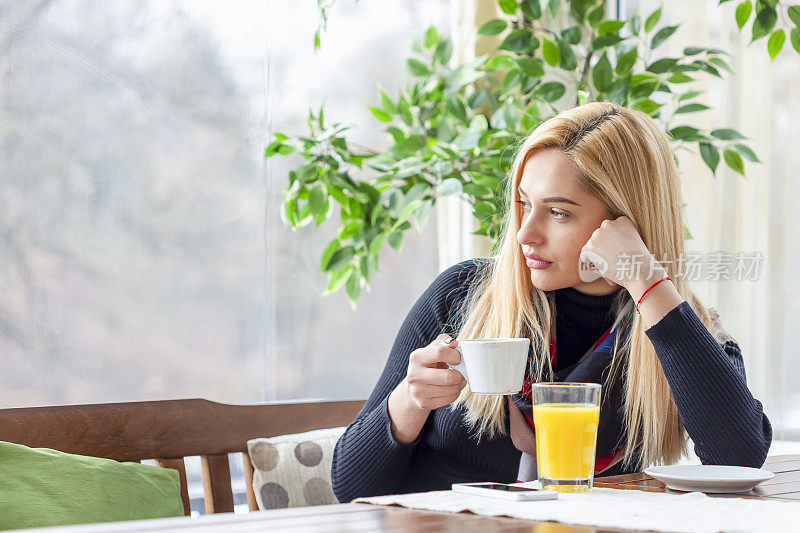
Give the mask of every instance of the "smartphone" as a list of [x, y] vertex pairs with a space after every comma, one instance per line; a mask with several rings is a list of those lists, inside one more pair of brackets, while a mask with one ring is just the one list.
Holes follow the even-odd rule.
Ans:
[[549, 490], [536, 489], [512, 484], [488, 483], [458, 483], [452, 484], [452, 490], [456, 492], [509, 500], [518, 501], [549, 500], [558, 498], [558, 492]]

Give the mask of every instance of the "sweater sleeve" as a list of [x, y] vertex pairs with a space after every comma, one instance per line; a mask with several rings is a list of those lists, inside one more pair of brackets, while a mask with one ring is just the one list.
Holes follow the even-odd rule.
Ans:
[[455, 334], [451, 314], [466, 294], [479, 263], [471, 260], [455, 265], [441, 273], [416, 302], [405, 319], [397, 335], [381, 377], [361, 411], [339, 439], [334, 450], [331, 475], [334, 493], [340, 502], [348, 502], [358, 497], [396, 493], [402, 482], [413, 453], [420, 440], [407, 444], [396, 442], [391, 430], [391, 422], [388, 411], [388, 398], [391, 393], [406, 376], [411, 352], [430, 343], [441, 333]]
[[728, 341], [720, 345], [696, 315], [690, 305], [684, 301], [673, 309], [657, 323], [646, 331], [657, 353], [686, 430], [695, 445], [695, 452], [704, 464], [713, 464], [761, 467], [765, 461], [772, 439], [772, 428], [760, 402], [753, 397], [746, 384], [741, 352], [735, 341]]

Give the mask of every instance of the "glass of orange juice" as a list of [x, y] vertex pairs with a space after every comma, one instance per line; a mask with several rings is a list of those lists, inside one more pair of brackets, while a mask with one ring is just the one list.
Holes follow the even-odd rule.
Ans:
[[591, 383], [537, 383], [532, 385], [533, 419], [535, 430], [538, 478], [543, 488], [565, 492], [586, 492], [592, 489], [593, 482], [598, 423], [599, 418], [601, 385]]

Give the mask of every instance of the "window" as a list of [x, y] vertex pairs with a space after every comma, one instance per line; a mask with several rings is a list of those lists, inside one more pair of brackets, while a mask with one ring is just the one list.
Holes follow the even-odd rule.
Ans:
[[279, 209], [287, 172], [296, 161], [262, 159], [268, 131], [304, 134], [307, 110], [325, 104], [327, 120], [355, 123], [353, 141], [379, 149], [387, 144], [383, 131], [364, 106], [377, 103], [377, 83], [395, 92], [407, 78], [405, 63], [413, 36], [432, 24], [447, 32], [449, 1], [339, 2], [333, 7], [321, 51], [313, 52], [313, 37], [318, 20], [315, 4], [307, 2], [124, 1], [111, 3], [57, 0], [46, 2], [26, 1], [0, 4], [0, 174], [0, 381], [0, 403], [3, 407], [195, 397], [231, 403], [306, 397], [366, 397], [376, 381], [405, 313], [438, 272], [435, 216], [422, 234], [410, 231], [400, 254], [390, 249], [381, 259], [381, 273], [354, 313], [342, 293], [322, 298], [325, 280], [319, 272], [318, 258], [334, 231], [334, 220], [317, 230], [295, 234], [280, 222]]

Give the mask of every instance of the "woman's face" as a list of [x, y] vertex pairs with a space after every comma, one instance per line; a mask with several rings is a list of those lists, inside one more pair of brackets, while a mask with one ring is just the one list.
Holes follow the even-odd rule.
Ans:
[[578, 180], [579, 170], [560, 149], [543, 149], [535, 152], [529, 157], [524, 167], [519, 186], [519, 199], [520, 227], [517, 236], [527, 263], [533, 285], [540, 290], [551, 290], [573, 287], [583, 293], [597, 295], [608, 294], [616, 290], [601, 278], [590, 282], [583, 282], [579, 275], [580, 252], [595, 230], [600, 227], [603, 220], [612, 218], [603, 204], [583, 189]]

